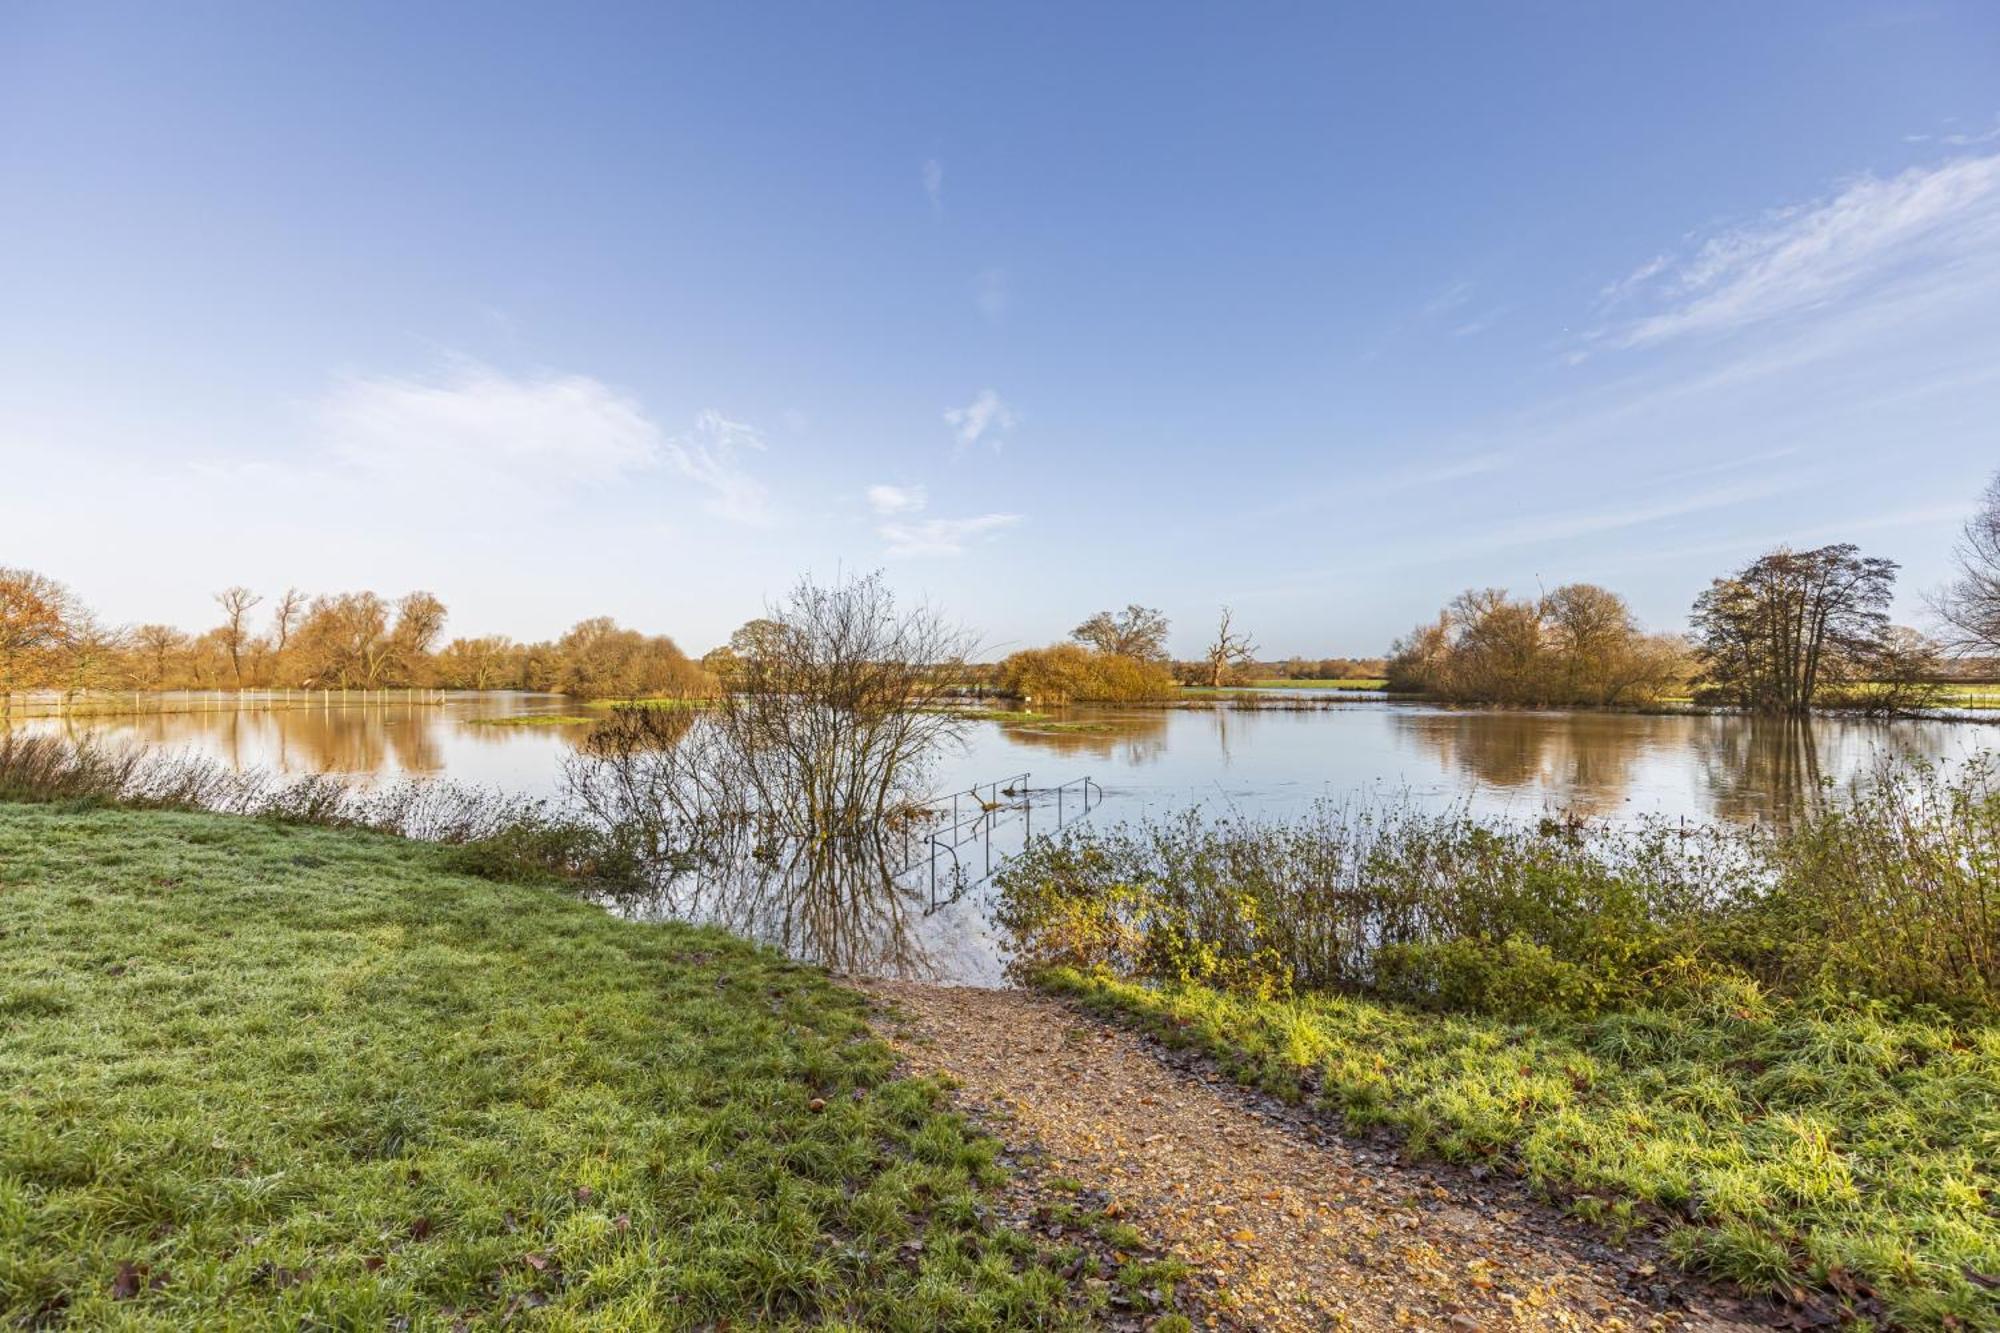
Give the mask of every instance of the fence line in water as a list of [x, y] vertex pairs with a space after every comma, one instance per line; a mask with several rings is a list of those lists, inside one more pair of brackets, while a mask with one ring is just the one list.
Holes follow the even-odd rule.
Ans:
[[85, 717], [215, 713], [237, 711], [320, 710], [398, 704], [410, 706], [438, 706], [447, 702], [447, 690], [408, 687], [391, 689], [287, 689], [150, 691], [136, 690], [30, 691], [0, 692], [0, 718]]

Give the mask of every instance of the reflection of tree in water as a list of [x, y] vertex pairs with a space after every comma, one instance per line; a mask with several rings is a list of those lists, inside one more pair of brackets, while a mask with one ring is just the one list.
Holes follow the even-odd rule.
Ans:
[[917, 888], [914, 874], [898, 875], [906, 849], [901, 839], [839, 838], [816, 844], [790, 840], [781, 845], [751, 845], [747, 838], [712, 847], [696, 866], [660, 875], [659, 882], [641, 894], [621, 899], [617, 906], [630, 914], [716, 924], [838, 973], [933, 978], [940, 968], [917, 936], [931, 903], [927, 885]]
[[1136, 766], [1154, 762], [1166, 751], [1169, 717], [1165, 711], [1104, 713], [1075, 710], [1044, 722], [1003, 724], [1003, 734], [1010, 741], [1068, 756], [1088, 756]]
[[1632, 783], [1634, 766], [1652, 741], [1642, 719], [1612, 714], [1514, 712], [1510, 711], [1396, 712], [1397, 729], [1433, 753], [1442, 767], [1469, 775], [1481, 783], [1505, 789], [1548, 787], [1560, 794], [1566, 806], [1583, 814], [1602, 814], [1621, 806]]
[[439, 719], [435, 709], [377, 705], [342, 708], [228, 709], [93, 719], [72, 724], [75, 735], [91, 734], [171, 750], [202, 750], [240, 770], [267, 768], [283, 772], [374, 774], [393, 771], [416, 774], [440, 773], [446, 764], [433, 729]]
[[1823, 773], [1816, 725], [1809, 719], [1791, 716], [1732, 715], [1698, 718], [1692, 739], [1696, 763], [1717, 815], [1742, 822], [1766, 818], [1784, 823], [1803, 812], [1820, 791]]

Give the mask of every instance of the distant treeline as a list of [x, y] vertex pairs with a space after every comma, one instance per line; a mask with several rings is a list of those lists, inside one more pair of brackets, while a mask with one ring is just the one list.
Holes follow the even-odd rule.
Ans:
[[1253, 664], [1249, 672], [1259, 679], [1310, 680], [1378, 680], [1386, 675], [1387, 659], [1379, 657], [1334, 657], [1311, 659], [1295, 656], [1279, 661], [1266, 661]]
[[670, 638], [618, 626], [607, 617], [584, 619], [556, 640], [523, 644], [502, 636], [443, 639], [448, 610], [437, 597], [419, 590], [391, 600], [369, 591], [311, 595], [293, 589], [271, 599], [239, 586], [216, 594], [219, 624], [192, 632], [157, 622], [122, 628], [107, 625], [60, 583], [32, 571], [0, 568], [0, 692], [276, 688], [331, 689], [526, 689], [592, 697], [714, 694], [719, 687], [713, 674], [689, 659]]

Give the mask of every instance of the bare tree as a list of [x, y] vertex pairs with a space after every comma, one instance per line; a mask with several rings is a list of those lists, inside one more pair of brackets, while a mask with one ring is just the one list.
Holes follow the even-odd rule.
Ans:
[[1862, 556], [1852, 544], [1836, 544], [1799, 553], [1782, 547], [1727, 577], [1715, 580], [1696, 602], [1691, 619], [1706, 692], [1763, 713], [1802, 714], [1840, 688], [1861, 682], [1884, 668], [1893, 651], [1887, 613], [1898, 565], [1890, 560]]
[[1978, 510], [1967, 521], [1954, 553], [1959, 572], [1948, 584], [1929, 599], [1944, 631], [1945, 647], [1956, 656], [2000, 655], [2000, 473], [1996, 473], [1984, 492]]
[[69, 617], [60, 656], [60, 682], [66, 701], [87, 690], [108, 688], [118, 684], [121, 657], [129, 639], [122, 629], [105, 625], [91, 612], [77, 608]]
[[273, 655], [281, 659], [290, 645], [291, 636], [305, 613], [308, 602], [306, 595], [295, 587], [288, 587], [274, 608], [272, 621]]
[[395, 624], [390, 636], [387, 656], [375, 674], [376, 678], [391, 671], [407, 683], [423, 683], [418, 677], [427, 675], [428, 659], [447, 621], [447, 609], [440, 600], [428, 592], [418, 591], [404, 595], [397, 603]]
[[1100, 652], [1129, 657], [1145, 661], [1165, 660], [1169, 621], [1159, 610], [1131, 603], [1122, 613], [1099, 611], [1077, 626], [1070, 635], [1073, 639]]
[[171, 626], [160, 624], [145, 624], [136, 628], [131, 635], [131, 644], [138, 657], [135, 673], [139, 683], [146, 689], [163, 689], [174, 673], [173, 659], [187, 650], [189, 640], [186, 634]]
[[768, 615], [755, 652], [739, 666], [741, 687], [702, 710], [621, 710], [599, 738], [599, 755], [570, 766], [570, 789], [584, 804], [613, 826], [651, 826], [651, 848], [747, 824], [770, 836], [820, 840], [877, 837], [919, 814], [927, 806], [930, 765], [941, 743], [963, 734], [964, 715], [936, 705], [961, 674], [972, 640], [928, 607], [900, 609], [879, 574], [825, 586], [803, 579]]
[[1233, 629], [1233, 612], [1226, 606], [1221, 609], [1219, 624], [1215, 638], [1204, 654], [1211, 686], [1220, 688], [1238, 670], [1252, 662], [1257, 647], [1247, 634]]
[[249, 637], [247, 625], [248, 613], [263, 599], [248, 588], [238, 585], [230, 587], [215, 595], [214, 599], [224, 612], [225, 619], [220, 629], [224, 645], [230, 660], [235, 686], [240, 690], [243, 684], [242, 656]]

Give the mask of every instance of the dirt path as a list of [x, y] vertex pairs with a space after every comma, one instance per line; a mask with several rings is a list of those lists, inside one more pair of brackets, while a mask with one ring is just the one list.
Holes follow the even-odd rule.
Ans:
[[1503, 1181], [1476, 1183], [1462, 1173], [1404, 1166], [1393, 1153], [1326, 1133], [1314, 1118], [1223, 1082], [1152, 1042], [1032, 993], [871, 981], [858, 984], [878, 1002], [879, 1026], [916, 1072], [952, 1075], [960, 1104], [1004, 1142], [1044, 1153], [1048, 1169], [1116, 1198], [1132, 1223], [1229, 1292], [1230, 1325], [1271, 1330], [1420, 1328], [1441, 1330], [1652, 1329], [1721, 1330], [1769, 1326], [1678, 1286], [1645, 1255], [1611, 1250]]

